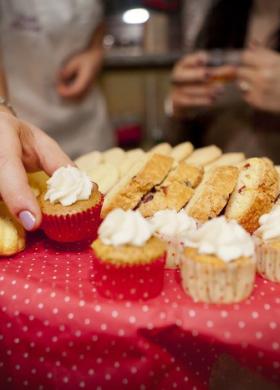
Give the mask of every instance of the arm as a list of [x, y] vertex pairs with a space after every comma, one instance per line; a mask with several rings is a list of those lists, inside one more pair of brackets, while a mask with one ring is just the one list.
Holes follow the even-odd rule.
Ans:
[[90, 44], [86, 50], [72, 57], [61, 70], [58, 79], [58, 83], [57, 90], [60, 96], [67, 98], [80, 98], [84, 96], [92, 86], [96, 79], [102, 67], [104, 56], [103, 40], [105, 32], [105, 23], [101, 22], [95, 30]]

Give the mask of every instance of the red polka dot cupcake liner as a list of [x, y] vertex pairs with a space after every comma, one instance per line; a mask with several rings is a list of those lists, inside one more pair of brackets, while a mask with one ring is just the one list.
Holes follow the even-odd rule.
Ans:
[[163, 289], [164, 275], [164, 269], [166, 257], [165, 255], [155, 260], [148, 264], [136, 265], [117, 266], [101, 260], [94, 255], [94, 280], [97, 290], [101, 296], [111, 299], [122, 300], [145, 300], [153, 298], [159, 295]]
[[97, 238], [97, 233], [99, 226], [101, 223], [101, 219], [100, 215], [103, 202], [103, 196], [99, 203], [93, 207], [85, 211], [73, 214], [63, 215], [49, 215], [43, 214], [43, 218], [41, 228], [50, 239], [58, 242], [65, 243], [81, 242], [82, 241], [93, 240]]

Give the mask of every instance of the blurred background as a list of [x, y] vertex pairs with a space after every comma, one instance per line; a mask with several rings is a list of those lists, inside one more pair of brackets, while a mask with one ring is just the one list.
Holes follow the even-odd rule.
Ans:
[[144, 0], [140, 1], [126, 0], [111, 0], [106, 2], [106, 18], [107, 30], [104, 42], [107, 52], [103, 74], [101, 80], [102, 86], [105, 94], [117, 141], [120, 146], [136, 146], [140, 144], [147, 147], [164, 139], [164, 134], [167, 125], [166, 116], [164, 112], [164, 103], [168, 93], [169, 87], [170, 72], [174, 64], [181, 56], [184, 50], [183, 21], [182, 15], [183, 3], [178, 0]]

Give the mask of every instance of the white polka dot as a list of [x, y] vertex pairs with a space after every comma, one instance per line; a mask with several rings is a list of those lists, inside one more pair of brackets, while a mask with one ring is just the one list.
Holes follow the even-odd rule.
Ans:
[[120, 364], [117, 360], [114, 364], [115, 369], [116, 368], [119, 368], [120, 366]]
[[44, 304], [43, 303], [39, 303], [38, 306], [39, 309], [43, 309], [44, 308]]
[[105, 376], [105, 380], [110, 381], [111, 379], [111, 375], [110, 374], [106, 374]]
[[81, 381], [79, 385], [81, 387], [79, 388], [84, 388], [85, 386], [85, 382], [83, 381]]
[[80, 330], [77, 330], [75, 333], [75, 335], [76, 337], [80, 337], [82, 333]]
[[259, 317], [259, 313], [257, 312], [252, 312], [251, 316], [252, 316], [253, 319], [257, 319]]
[[55, 343], [58, 341], [58, 337], [54, 336], [52, 338], [52, 342]]
[[239, 328], [243, 329], [246, 325], [244, 321], [239, 321], [238, 324]]
[[107, 324], [103, 323], [103, 325], [102, 323], [100, 327], [102, 331], [106, 331], [108, 327]]
[[87, 317], [84, 321], [85, 326], [86, 325], [89, 325], [91, 322], [92, 321], [88, 318]]
[[256, 331], [256, 338], [258, 339], [262, 339], [263, 337], [263, 336], [262, 332], [258, 331], [257, 333]]
[[221, 317], [223, 318], [227, 318], [228, 316], [228, 312], [224, 310], [222, 310], [221, 313]]
[[125, 334], [125, 333], [123, 329], [119, 329], [118, 334], [120, 336], [124, 336]]
[[112, 312], [112, 316], [113, 318], [117, 318], [119, 314], [118, 311], [114, 310]]
[[136, 323], [136, 318], [134, 316], [130, 316], [129, 319], [129, 323], [133, 324]]
[[225, 331], [227, 332], [224, 332], [224, 336], [226, 339], [230, 339], [231, 337], [231, 333], [229, 331]]
[[280, 368], [280, 363], [278, 362], [273, 362], [273, 367], [276, 369]]
[[56, 307], [52, 309], [52, 313], [56, 315], [56, 313], [57, 315], [59, 311], [58, 308], [56, 308]]
[[196, 315], [196, 311], [194, 310], [189, 310], [189, 312], [188, 313], [191, 318], [195, 317]]
[[128, 379], [126, 378], [125, 377], [122, 381], [123, 384], [126, 385], [128, 384]]
[[136, 367], [132, 367], [131, 369], [131, 373], [134, 374], [136, 374], [138, 370], [137, 369]]
[[96, 305], [95, 308], [95, 309], [96, 312], [100, 312], [101, 310], [101, 306], [100, 305]]
[[53, 375], [50, 371], [47, 375], [47, 376], [50, 380], [53, 376]]
[[62, 324], [59, 326], [59, 330], [62, 332], [66, 331], [65, 330], [65, 326], [66, 325]]
[[69, 313], [67, 317], [69, 318], [67, 319], [71, 319], [70, 320], [74, 318], [74, 314], [73, 313]]
[[85, 301], [84, 300], [80, 300], [79, 303], [80, 308], [81, 307], [85, 306]]
[[149, 311], [149, 307], [146, 305], [145, 304], [142, 308], [143, 313], [144, 312], [148, 312]]
[[89, 369], [88, 372], [89, 375], [92, 376], [96, 373], [95, 372], [94, 369]]
[[69, 382], [69, 378], [68, 377], [64, 377], [63, 380], [64, 383], [68, 383]]
[[270, 310], [271, 307], [270, 304], [265, 304], [264, 307], [265, 310]]
[[66, 303], [70, 301], [70, 297], [69, 296], [66, 296], [65, 295], [64, 300]]
[[272, 323], [271, 321], [269, 325], [271, 329], [276, 329], [277, 327], [277, 323], [272, 321]]
[[208, 328], [212, 328], [214, 326], [213, 321], [209, 320], [206, 322], [206, 324]]
[[273, 342], [272, 345], [273, 350], [278, 350], [279, 348], [279, 343], [277, 342]]

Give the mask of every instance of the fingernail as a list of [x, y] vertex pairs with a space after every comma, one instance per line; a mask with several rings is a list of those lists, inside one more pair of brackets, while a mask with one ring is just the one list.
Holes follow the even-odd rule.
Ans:
[[36, 222], [36, 220], [32, 213], [30, 211], [24, 210], [19, 213], [19, 218], [23, 226], [27, 231], [31, 231], [34, 227]]

